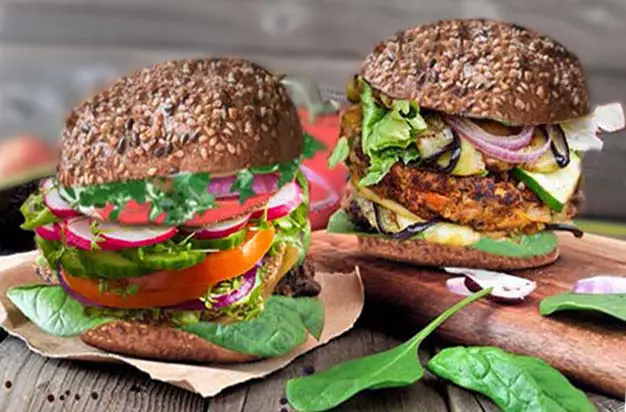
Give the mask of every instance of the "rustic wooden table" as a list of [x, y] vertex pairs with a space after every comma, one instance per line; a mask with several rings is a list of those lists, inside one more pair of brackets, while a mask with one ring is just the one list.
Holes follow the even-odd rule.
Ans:
[[[372, 313], [365, 315], [354, 330], [332, 342], [298, 359], [287, 367], [266, 378], [232, 388], [212, 399], [206, 399], [181, 389], [149, 379], [146, 375], [126, 366], [95, 364], [47, 359], [33, 353], [19, 340], [9, 337], [0, 342], [0, 411], [12, 412], [35, 411], [90, 411], [97, 412], [158, 411], [263, 412], [267, 411], [286, 412], [291, 410], [285, 399], [284, 390], [287, 379], [320, 370], [348, 359], [384, 350], [398, 344], [400, 340], [390, 337], [388, 330], [382, 333], [380, 324]], [[343, 411], [480, 412], [499, 410], [490, 400], [439, 380], [431, 375], [407, 388], [366, 392], [359, 395], [337, 409]], [[595, 394], [589, 394], [600, 412], [624, 412], [624, 402]], [[420, 352], [420, 357], [425, 361], [441, 343], [430, 341]]]

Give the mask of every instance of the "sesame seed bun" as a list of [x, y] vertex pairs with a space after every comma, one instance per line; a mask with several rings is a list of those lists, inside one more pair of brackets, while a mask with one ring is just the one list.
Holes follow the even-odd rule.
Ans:
[[64, 186], [81, 186], [165, 176], [180, 172], [207, 172], [217, 174], [230, 174], [241, 169], [287, 162], [299, 157], [303, 146], [303, 134], [296, 108], [279, 78], [263, 68], [245, 60], [226, 58], [206, 58], [171, 61], [140, 70], [120, 79], [74, 109], [66, 121], [62, 139], [62, 155], [57, 175]]
[[366, 254], [400, 262], [408, 263], [422, 266], [445, 267], [462, 267], [504, 271], [539, 267], [555, 262], [560, 254], [557, 247], [547, 254], [533, 257], [513, 257], [496, 255], [463, 246], [450, 246], [431, 243], [424, 240], [411, 240], [401, 241], [390, 239], [374, 237], [358, 237], [360, 249]]
[[486, 118], [517, 125], [535, 125], [559, 122], [588, 114], [590, 110], [587, 87], [582, 68], [578, 58], [553, 39], [520, 26], [508, 23], [481, 19], [439, 21], [403, 31], [381, 42], [365, 60], [361, 68], [361, 75], [372, 87], [393, 98], [416, 101], [421, 107], [456, 115], [478, 118]]

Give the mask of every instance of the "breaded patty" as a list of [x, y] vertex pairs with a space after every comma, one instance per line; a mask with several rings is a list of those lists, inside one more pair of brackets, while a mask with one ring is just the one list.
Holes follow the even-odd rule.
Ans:
[[[484, 177], [476, 176], [462, 177], [422, 170], [415, 167], [407, 166], [400, 162], [393, 166], [390, 172], [378, 184], [367, 187], [381, 197], [396, 201], [421, 218], [426, 219], [442, 217], [452, 222], [470, 226], [480, 232], [504, 231], [512, 233], [524, 233], [528, 234], [543, 230], [546, 223], [571, 219], [577, 210], [571, 203], [567, 205], [562, 213], [557, 215], [530, 190], [520, 183], [514, 180], [505, 172]], [[361, 120], [361, 110], [359, 105], [353, 105], [343, 113], [341, 125], [341, 135], [352, 138], [352, 145], [348, 165], [352, 175], [357, 181], [364, 176], [369, 161], [360, 148]]]

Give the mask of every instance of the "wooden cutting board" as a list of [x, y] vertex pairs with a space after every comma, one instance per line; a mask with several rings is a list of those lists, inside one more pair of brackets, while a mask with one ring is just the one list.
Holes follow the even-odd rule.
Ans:
[[[497, 346], [509, 351], [543, 358], [571, 378], [592, 388], [622, 398], [626, 390], [626, 325], [607, 317], [578, 312], [556, 314], [551, 317], [542, 317], [538, 311], [539, 302], [545, 297], [570, 290], [577, 279], [599, 274], [626, 275], [626, 242], [587, 234], [583, 239], [576, 239], [569, 235], [560, 235], [561, 258], [553, 265], [538, 269], [515, 272], [537, 282], [538, 286], [527, 301], [516, 305], [504, 305], [484, 300], [471, 305], [455, 315], [438, 329], [438, 334], [447, 341], [466, 345]], [[389, 312], [389, 322], [401, 322], [393, 313], [401, 313], [402, 327], [412, 333], [459, 300], [460, 296], [450, 293], [444, 282], [451, 275], [433, 268], [417, 267], [365, 256], [359, 251], [356, 237], [315, 232], [312, 239], [311, 255], [319, 266], [328, 270], [349, 270], [359, 265], [366, 292], [366, 308]]]

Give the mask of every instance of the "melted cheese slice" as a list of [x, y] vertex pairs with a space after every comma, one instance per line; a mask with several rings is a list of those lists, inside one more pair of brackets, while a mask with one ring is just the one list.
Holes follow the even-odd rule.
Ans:
[[[449, 223], [438, 223], [423, 231], [423, 238], [429, 242], [451, 246], [469, 246], [474, 244], [480, 240], [481, 234], [470, 227]], [[396, 213], [398, 223], [405, 227], [409, 225], [426, 221], [411, 212], [403, 206], [396, 202], [391, 200], [382, 198], [369, 189], [353, 185], [360, 196]]]

